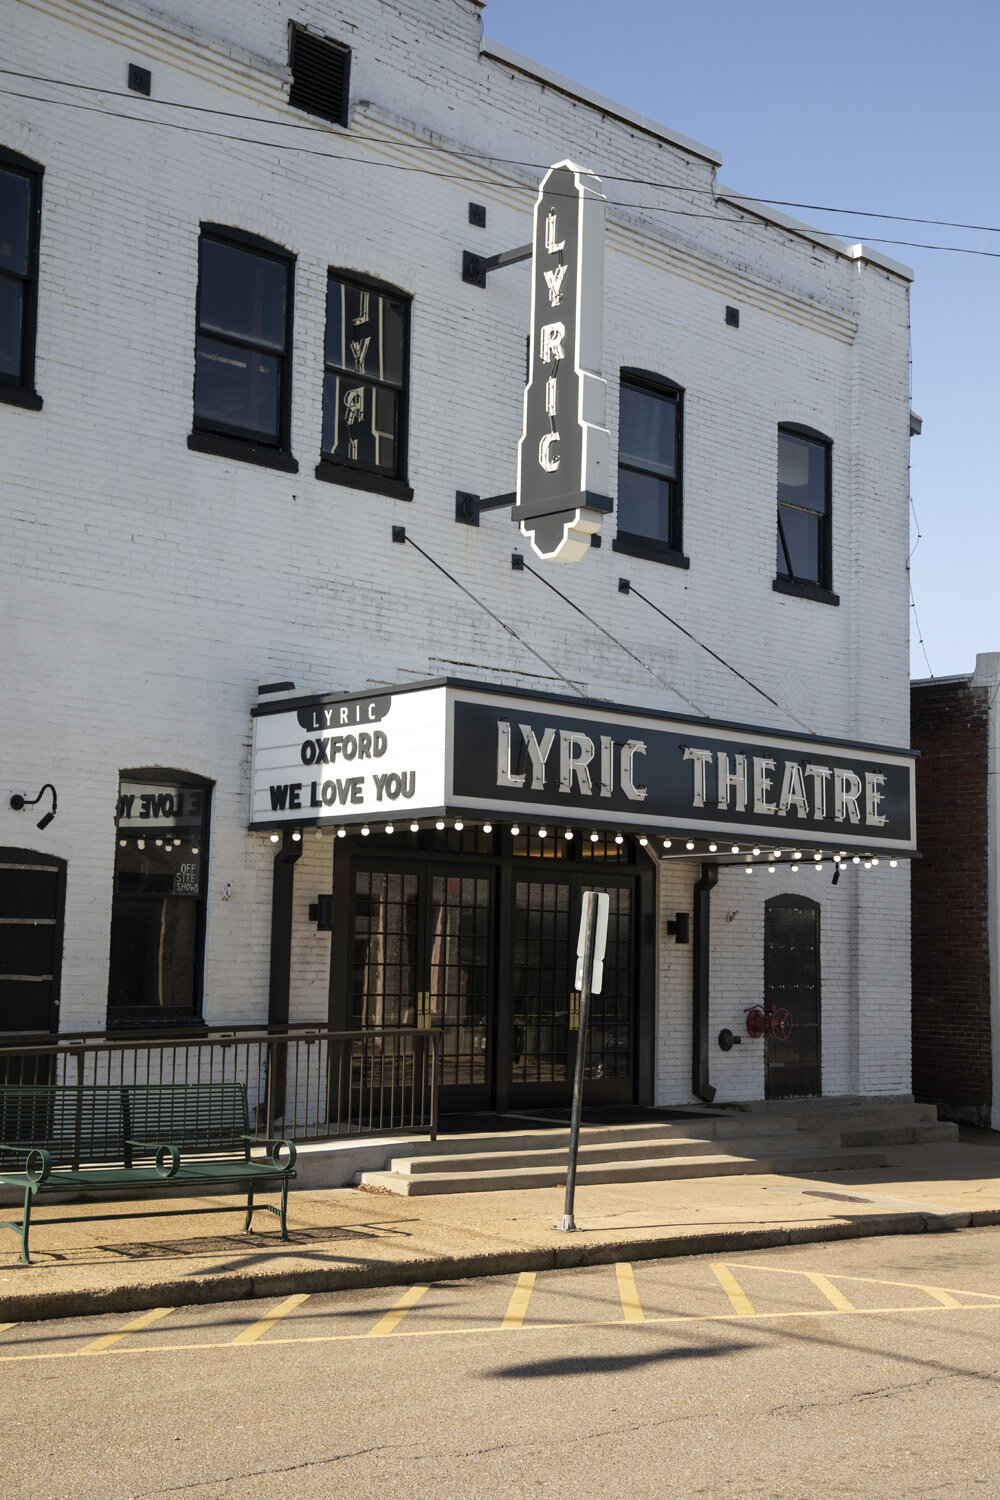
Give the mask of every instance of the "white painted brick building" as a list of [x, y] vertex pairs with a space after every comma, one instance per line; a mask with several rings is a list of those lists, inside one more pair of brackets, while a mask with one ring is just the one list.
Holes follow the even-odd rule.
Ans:
[[[713, 721], [868, 746], [908, 745], [907, 600], [908, 270], [741, 200], [718, 183], [719, 155], [483, 41], [479, 0], [170, 0], [155, 9], [133, 0], [13, 0], [0, 17], [5, 73], [0, 168], [41, 196], [35, 271], [8, 270], [37, 299], [35, 363], [0, 387], [4, 537], [0, 602], [5, 691], [0, 847], [66, 861], [58, 1028], [97, 1031], [107, 1026], [118, 794], [123, 772], [205, 779], [212, 793], [194, 1006], [208, 1024], [263, 1022], [269, 1016], [273, 843], [248, 827], [251, 721], [259, 681], [293, 681], [299, 694], [358, 693], [447, 676], [564, 697], [568, 688], [474, 601], [500, 616], [589, 698], [690, 716], [689, 699]], [[615, 551], [616, 516], [606, 518], [601, 545], [571, 569], [528, 560], [635, 655], [629, 655], [510, 558], [526, 544], [502, 510], [483, 514], [478, 528], [455, 523], [456, 490], [490, 497], [513, 489], [521, 415], [530, 272], [520, 264], [489, 274], [485, 290], [461, 281], [463, 251], [486, 256], [525, 243], [541, 172], [567, 156], [596, 172], [608, 197], [603, 340], [614, 492], [619, 439], [619, 370], [646, 371], [683, 396], [683, 567], [641, 546]], [[724, 866], [710, 898], [706, 1079], [724, 1101], [764, 1096], [764, 1043], [719, 1050], [715, 1038], [764, 997], [764, 900], [786, 892], [820, 903], [821, 1092], [899, 1095], [910, 1088], [908, 866], [790, 872], [787, 843], [774, 875]], [[288, 462], [277, 468], [239, 452], [191, 448], [202, 225], [258, 237], [293, 259]], [[326, 305], [329, 270], [386, 284], [410, 302], [405, 478], [413, 497], [320, 478]], [[637, 1055], [656, 1045], [645, 1102], [680, 1104], [692, 1097], [693, 946], [666, 936], [667, 918], [693, 909], [705, 848], [690, 859], [636, 862], [656, 880], [656, 906], [641, 938], [654, 975], [651, 1029], [631, 1041]], [[775, 588], [778, 425], [822, 434], [830, 483], [829, 574], [809, 587]], [[326, 1021], [331, 971], [351, 966], [351, 933], [319, 931], [307, 907], [331, 887], [331, 840], [307, 831], [293, 875], [289, 1019]], [[289, 104], [291, 26], [351, 49], [347, 128]], [[8, 808], [11, 792], [33, 797], [43, 782], [58, 788], [58, 816], [40, 831], [33, 810]], [[790, 713], [782, 711], [618, 583], [621, 576]], [[392, 543], [395, 524], [461, 583], [471, 599], [412, 547]], [[127, 87], [130, 64], [150, 71], [150, 96]], [[12, 1000], [0, 1025], [15, 1032], [26, 1023]], [[469, 203], [485, 207], [485, 228], [469, 224]]]

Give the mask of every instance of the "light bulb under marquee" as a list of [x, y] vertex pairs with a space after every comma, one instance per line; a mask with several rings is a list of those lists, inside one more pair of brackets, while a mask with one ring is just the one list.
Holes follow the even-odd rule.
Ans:
[[898, 865], [898, 859], [892, 857], [889, 862], [890, 868], [896, 868]]
[[768, 873], [774, 875], [776, 868], [773, 864], [769, 864], [767, 868], [768, 868]]
[[520, 829], [518, 825], [511, 825], [511, 833], [512, 837], [518, 837], [520, 833]]
[[590, 842], [594, 843], [598, 842], [600, 837], [598, 833], [592, 832], [590, 836]]
[[815, 862], [813, 867], [817, 872], [821, 872], [823, 869], [823, 864], [822, 860], [818, 860], [820, 861]]
[[394, 825], [390, 823], [385, 826], [385, 833], [388, 835], [392, 835], [394, 832]]
[[790, 867], [793, 873], [797, 873], [799, 869], [799, 863], [792, 863]]
[[[145, 839], [139, 838], [137, 841], [137, 848], [141, 850], [145, 849]], [[276, 836], [273, 837], [276, 839]]]
[[754, 845], [752, 851], [753, 856], [759, 856], [760, 852], [760, 846]]
[[718, 845], [714, 842], [710, 842], [708, 846], [709, 852], [713, 853], [717, 851]]
[[648, 838], [645, 836], [639, 836], [639, 843], [641, 847], [646, 847], [648, 844]]
[[796, 861], [800, 861], [802, 857], [801, 851], [795, 851], [792, 855], [792, 859]]
[[733, 844], [731, 847], [731, 851], [733, 854], [737, 854], [740, 852], [740, 848], [738, 844]]
[[855, 855], [852, 860], [852, 862], [855, 866], [859, 865], [861, 861], [859, 856]]
[[342, 827], [337, 829], [337, 837], [342, 838], [346, 837], [346, 829]]
[[370, 828], [366, 825], [361, 828], [360, 832], [363, 837], [368, 837], [370, 833]]
[[269, 836], [271, 843], [279, 843], [279, 835], [275, 832]]
[[746, 874], [751, 875], [753, 872], [753, 865], [748, 863], [744, 866]]
[[193, 845], [191, 851], [194, 856], [200, 853], [199, 846]]
[[292, 841], [297, 842], [301, 841], [302, 836], [300, 830], [294, 830], [291, 835]]
[[418, 822], [411, 822], [410, 827], [410, 831], [414, 833], [418, 832], [420, 826]]
[[695, 845], [693, 840], [688, 840], [685, 845], [686, 849], [690, 851], [694, 849]]
[[566, 830], [564, 833], [564, 838], [570, 842], [574, 836], [572, 830]]
[[863, 861], [865, 869], [871, 869], [871, 862], [867, 860]]
[[462, 831], [464, 828], [464, 822], [460, 820], [456, 820], [453, 826], [456, 831]]
[[543, 840], [547, 836], [548, 830], [544, 827], [539, 827], [537, 831], [538, 837]]
[[163, 842], [162, 838], [156, 838], [154, 842], [157, 847], [162, 847]]
[[662, 842], [664, 849], [668, 849], [672, 847], [672, 841], [668, 838], [663, 838]]
[[624, 841], [623, 836], [619, 833], [615, 835], [615, 840], [616, 845], [622, 845]]
[[491, 834], [493, 830], [493, 825], [488, 822], [483, 824], [482, 830], [484, 834]]
[[815, 851], [813, 856], [816, 861], [820, 861], [822, 858], [822, 851]]
[[127, 847], [127, 839], [119, 839], [119, 847]]
[[435, 824], [435, 828], [439, 831], [444, 830], [445, 824], [443, 820], [437, 820]]
[[877, 857], [872, 857], [871, 864], [876, 867], [879, 863], [879, 859]]

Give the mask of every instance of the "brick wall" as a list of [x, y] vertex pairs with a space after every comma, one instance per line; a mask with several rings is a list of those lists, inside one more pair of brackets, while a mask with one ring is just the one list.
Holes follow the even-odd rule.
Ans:
[[923, 858], [914, 862], [912, 881], [912, 981], [913, 1087], [916, 1098], [937, 1104], [945, 1116], [989, 1123], [992, 1098], [989, 925], [988, 806], [988, 766], [989, 690], [965, 679], [912, 685], [911, 730], [913, 747], [920, 751], [916, 774], [918, 842]]

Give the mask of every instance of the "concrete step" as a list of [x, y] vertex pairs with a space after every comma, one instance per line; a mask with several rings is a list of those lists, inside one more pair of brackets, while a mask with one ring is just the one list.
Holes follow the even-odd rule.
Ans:
[[[772, 1136], [794, 1137], [798, 1129], [795, 1117], [772, 1118], [733, 1112], [725, 1115], [717, 1114], [675, 1122], [654, 1122], [613, 1126], [583, 1125], [583, 1131], [589, 1142], [605, 1144], [673, 1139], [726, 1140]], [[437, 1140], [408, 1143], [407, 1152], [416, 1155], [434, 1155], [445, 1150], [450, 1155], [491, 1152], [510, 1154], [549, 1149], [565, 1149], [570, 1127], [566, 1124], [554, 1126], [550, 1130], [489, 1132], [439, 1136]]]
[[872, 1125], [859, 1128], [845, 1128], [839, 1131], [841, 1144], [845, 1147], [886, 1147], [902, 1145], [954, 1142], [959, 1139], [958, 1126], [951, 1122], [932, 1120], [922, 1120], [911, 1124], [885, 1125]]
[[[673, 1138], [594, 1142], [585, 1126], [580, 1139], [579, 1162], [610, 1164], [635, 1160], [664, 1160], [676, 1157], [686, 1158], [704, 1155], [756, 1158], [795, 1151], [837, 1150], [843, 1144], [837, 1132], [754, 1135], [744, 1139], [731, 1135], [725, 1139]], [[524, 1151], [484, 1151], [472, 1153], [394, 1157], [389, 1161], [388, 1170], [406, 1175], [424, 1175], [472, 1172], [501, 1174], [528, 1168], [566, 1165], [568, 1137], [564, 1136], [558, 1144]]]
[[[887, 1166], [884, 1152], [867, 1150], [843, 1151], [788, 1151], [760, 1157], [724, 1154], [677, 1157], [607, 1163], [579, 1162], [577, 1177], [578, 1184], [620, 1183], [655, 1180], [662, 1181], [733, 1175], [827, 1173], [834, 1171]], [[468, 1171], [407, 1174], [388, 1171], [360, 1173], [360, 1184], [404, 1196], [467, 1192], [486, 1192], [562, 1186], [565, 1181], [565, 1163], [502, 1171]]]

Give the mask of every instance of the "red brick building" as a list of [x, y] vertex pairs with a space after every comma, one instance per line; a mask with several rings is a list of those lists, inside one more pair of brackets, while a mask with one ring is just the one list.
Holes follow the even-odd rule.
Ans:
[[1000, 901], [1000, 653], [980, 653], [971, 675], [915, 681], [911, 686], [911, 744], [919, 753], [916, 776], [917, 826], [922, 859], [914, 861], [912, 880], [912, 977], [913, 1091], [917, 1100], [937, 1104], [941, 1116], [1000, 1128], [1000, 967], [998, 960], [998, 922]]

